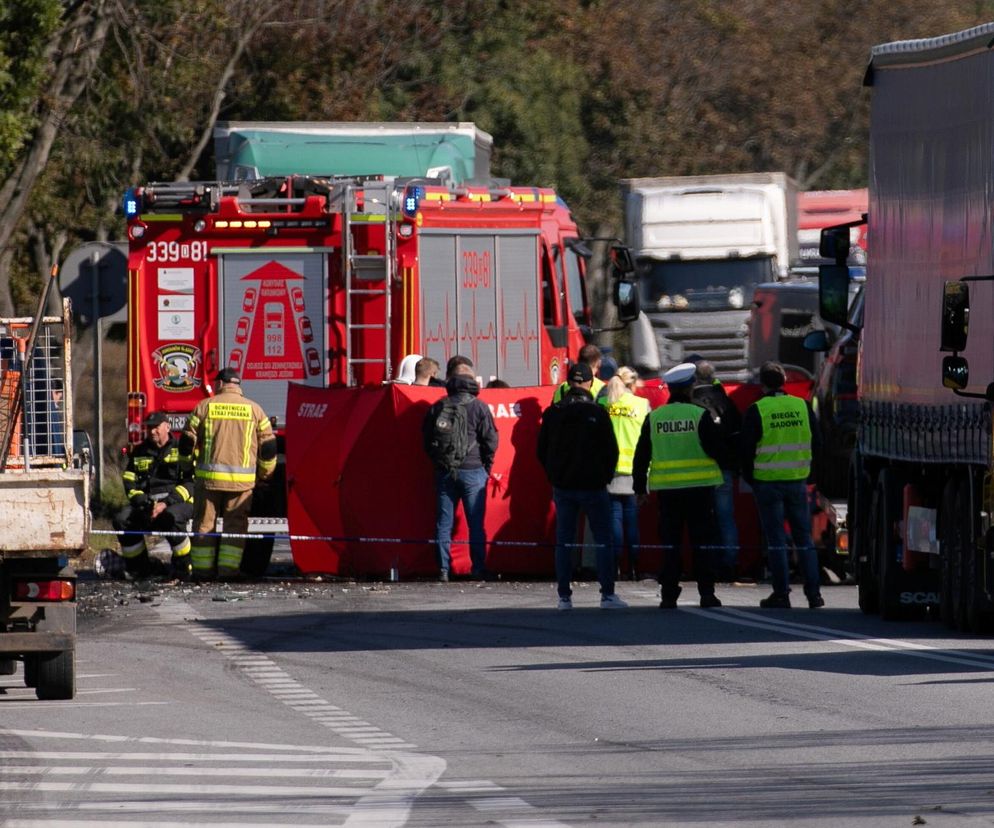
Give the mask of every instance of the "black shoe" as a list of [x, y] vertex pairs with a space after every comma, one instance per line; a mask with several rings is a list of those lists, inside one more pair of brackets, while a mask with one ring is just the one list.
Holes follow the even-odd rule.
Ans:
[[678, 586], [673, 593], [662, 592], [661, 596], [660, 609], [673, 609], [677, 608], [677, 600], [683, 588]]
[[438, 581], [442, 583], [449, 583], [449, 570], [443, 569], [439, 572]]
[[760, 601], [760, 607], [766, 609], [791, 609], [790, 599], [787, 595], [772, 593], [770, 596]]
[[712, 608], [721, 607], [722, 603], [718, 597], [713, 594], [705, 595], [700, 597], [700, 608]]
[[819, 593], [818, 595], [810, 596], [808, 598], [808, 605], [810, 609], [817, 609], [825, 606], [825, 602], [822, 596]]

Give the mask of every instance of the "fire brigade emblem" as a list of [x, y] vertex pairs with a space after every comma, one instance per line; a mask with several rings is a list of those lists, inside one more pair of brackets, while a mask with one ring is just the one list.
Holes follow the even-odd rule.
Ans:
[[193, 390], [201, 385], [203, 378], [197, 375], [201, 359], [200, 348], [180, 343], [161, 346], [152, 353], [152, 358], [159, 371], [159, 377], [153, 381], [156, 387], [168, 392], [183, 392]]
[[560, 368], [558, 358], [553, 358], [553, 359], [550, 365], [550, 383], [554, 385], [559, 385], [559, 376]]

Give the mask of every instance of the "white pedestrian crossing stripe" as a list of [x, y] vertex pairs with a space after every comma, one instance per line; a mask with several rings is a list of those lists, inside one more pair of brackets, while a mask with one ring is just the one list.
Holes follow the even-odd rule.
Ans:
[[[17, 828], [60, 828], [66, 826], [110, 825], [119, 828], [135, 825], [164, 828], [172, 824], [246, 825], [290, 825], [301, 828], [317, 825], [404, 825], [412, 799], [434, 781], [445, 766], [407, 754], [358, 748], [89, 735], [73, 733], [0, 729], [0, 824]], [[25, 740], [41, 745], [39, 750], [24, 749]], [[132, 823], [128, 814], [142, 814], [142, 822]], [[96, 743], [107, 746], [107, 751], [89, 749]], [[418, 777], [418, 767], [429, 775]], [[182, 814], [182, 823], [172, 822]]]

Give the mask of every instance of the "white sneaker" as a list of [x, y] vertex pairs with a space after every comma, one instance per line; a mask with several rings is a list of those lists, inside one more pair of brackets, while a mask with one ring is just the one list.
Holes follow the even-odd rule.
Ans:
[[621, 599], [615, 594], [613, 594], [601, 597], [600, 606], [601, 609], [621, 609], [628, 608], [629, 605]]
[[560, 597], [558, 600], [557, 609], [561, 611], [570, 610], [573, 608], [572, 601], [570, 597]]

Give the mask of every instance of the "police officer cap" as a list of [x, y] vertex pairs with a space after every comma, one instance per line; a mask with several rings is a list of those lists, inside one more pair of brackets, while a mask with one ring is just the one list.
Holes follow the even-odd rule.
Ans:
[[593, 372], [591, 366], [583, 362], [579, 362], [572, 366], [568, 375], [569, 382], [574, 383], [580, 383], [591, 382], [593, 379]]
[[240, 383], [241, 379], [239, 373], [235, 369], [226, 367], [219, 371], [217, 375], [217, 380], [222, 383]]
[[671, 387], [679, 387], [691, 384], [695, 381], [696, 365], [690, 362], [686, 362], [677, 365], [664, 372], [663, 379], [666, 384]]
[[145, 418], [144, 423], [145, 426], [150, 429], [158, 426], [165, 422], [169, 422], [167, 415], [162, 412], [152, 412]]

